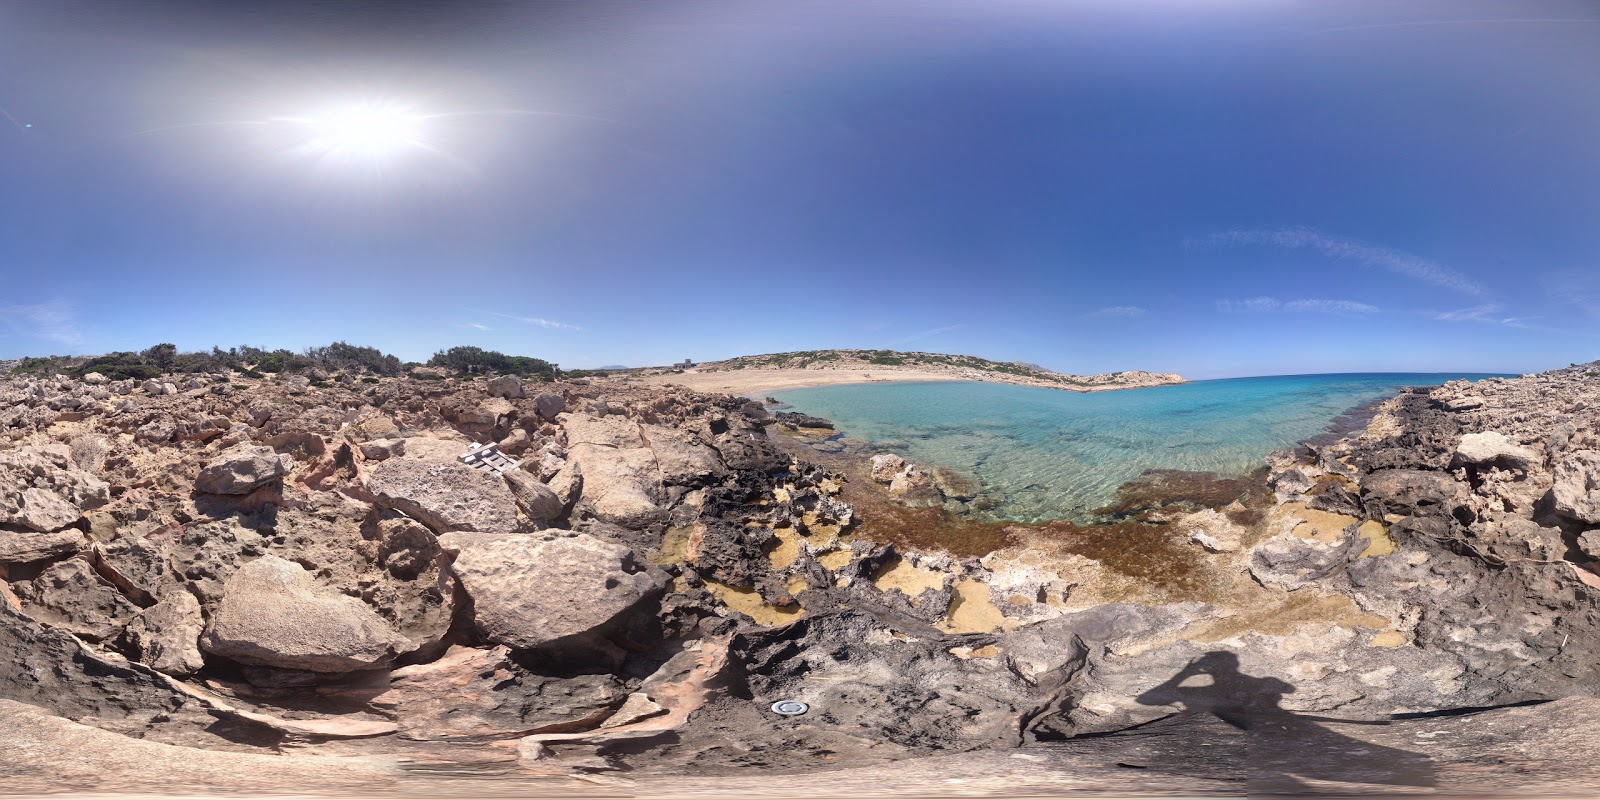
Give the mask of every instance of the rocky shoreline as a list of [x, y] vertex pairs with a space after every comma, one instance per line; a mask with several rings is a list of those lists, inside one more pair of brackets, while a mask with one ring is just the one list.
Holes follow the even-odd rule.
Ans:
[[[1549, 743], [1599, 728], [1600, 587], [1600, 383], [1594, 366], [1406, 392], [1382, 404], [1360, 435], [1276, 455], [1258, 480], [1221, 481], [1172, 472], [1126, 487], [1106, 526], [963, 522], [946, 505], [972, 501], [972, 487], [893, 457], [833, 462], [802, 439], [823, 421], [774, 416], [748, 399], [610, 382], [527, 384], [512, 378], [441, 381], [389, 378], [118, 381], [0, 378], [0, 655], [20, 668], [0, 676], [0, 742], [10, 753], [76, 741], [112, 767], [92, 775], [74, 758], [0, 762], [0, 788], [17, 792], [42, 779], [112, 790], [177, 770], [211, 787], [257, 774], [311, 775], [389, 790], [439, 774], [555, 781], [625, 775], [634, 789], [671, 774], [729, 788], [750, 774], [840, 775], [907, 758], [927, 775], [1014, 774], [1016, 785], [1216, 793], [1297, 785], [1473, 789], [1508, 785], [1514, 749], [1524, 785], [1575, 786]], [[502, 475], [462, 463], [472, 446], [491, 443], [519, 464]], [[1327, 761], [1328, 750], [1362, 745], [1381, 755], [1355, 769]], [[1561, 702], [1447, 718], [1419, 716], [1561, 698]], [[146, 765], [153, 754], [197, 753], [192, 764]], [[1275, 730], [1277, 762], [1250, 742]], [[807, 704], [803, 715], [775, 714], [781, 699]], [[1508, 739], [1465, 741], [1500, 726]]]

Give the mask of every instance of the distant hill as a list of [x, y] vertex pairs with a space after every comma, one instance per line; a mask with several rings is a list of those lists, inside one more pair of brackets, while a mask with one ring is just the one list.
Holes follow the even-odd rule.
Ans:
[[909, 351], [832, 349], [745, 356], [697, 365], [699, 372], [743, 370], [835, 370], [891, 372], [896, 371], [943, 372], [965, 378], [1082, 391], [1095, 391], [1183, 383], [1184, 379], [1177, 374], [1130, 371], [1093, 375], [1080, 375], [1061, 373], [1023, 362], [998, 362], [974, 356]]

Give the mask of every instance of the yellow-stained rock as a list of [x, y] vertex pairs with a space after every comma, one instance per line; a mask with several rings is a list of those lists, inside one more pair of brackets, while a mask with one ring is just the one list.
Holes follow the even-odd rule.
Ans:
[[882, 591], [899, 590], [908, 597], [915, 598], [927, 591], [941, 589], [944, 585], [944, 575], [925, 568], [918, 567], [901, 558], [896, 557], [887, 563], [872, 577], [873, 585]]
[[705, 584], [707, 588], [716, 598], [730, 609], [746, 615], [760, 625], [772, 627], [785, 624], [799, 618], [805, 612], [801, 607], [781, 608], [768, 604], [755, 589], [746, 587], [734, 587], [713, 581], [706, 580]]

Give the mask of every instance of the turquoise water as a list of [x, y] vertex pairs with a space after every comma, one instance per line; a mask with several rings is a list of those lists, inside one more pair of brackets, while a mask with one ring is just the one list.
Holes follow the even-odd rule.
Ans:
[[946, 466], [975, 478], [996, 505], [991, 515], [1013, 520], [1086, 519], [1090, 510], [1111, 504], [1117, 487], [1150, 468], [1208, 471], [1230, 476], [1250, 472], [1273, 450], [1291, 446], [1324, 432], [1338, 414], [1390, 395], [1403, 386], [1434, 385], [1458, 378], [1478, 379], [1489, 375], [1384, 373], [1287, 376], [1198, 381], [1180, 385], [1087, 394], [1012, 385], [969, 382], [875, 384], [806, 388], [772, 394], [798, 411], [833, 420], [843, 436], [872, 442], [879, 451], [899, 453], [920, 464]]

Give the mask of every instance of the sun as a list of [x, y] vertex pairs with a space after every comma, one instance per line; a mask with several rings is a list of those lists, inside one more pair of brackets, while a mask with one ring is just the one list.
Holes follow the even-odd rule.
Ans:
[[309, 137], [304, 146], [307, 153], [333, 160], [380, 162], [390, 160], [412, 150], [425, 150], [423, 124], [425, 116], [406, 106], [390, 102], [366, 101], [333, 107], [317, 115], [291, 120], [303, 125]]

